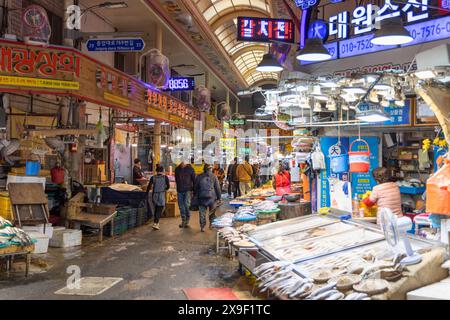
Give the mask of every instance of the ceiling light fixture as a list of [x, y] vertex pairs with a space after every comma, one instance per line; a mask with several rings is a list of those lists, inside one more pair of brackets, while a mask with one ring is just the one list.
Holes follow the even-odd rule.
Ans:
[[344, 87], [342, 90], [348, 93], [355, 94], [366, 94], [367, 90], [361, 87]]
[[331, 97], [330, 97], [327, 102], [326, 107], [328, 111], [336, 111], [337, 109], [336, 103], [334, 99]]
[[322, 82], [324, 83], [320, 83], [320, 85], [326, 88], [337, 88], [341, 87], [336, 83], [332, 82]]
[[392, 120], [389, 115], [384, 112], [380, 110], [370, 110], [366, 111], [358, 112], [355, 117], [359, 120], [364, 122], [371, 123], [375, 123], [384, 122]]
[[318, 102], [316, 102], [314, 106], [313, 112], [322, 112], [322, 108], [320, 103]]
[[419, 71], [415, 72], [415, 76], [420, 79], [423, 80], [434, 78], [437, 76], [435, 72], [431, 70], [422, 70], [424, 71]]
[[408, 43], [414, 40], [410, 33], [403, 25], [401, 18], [397, 18], [387, 19], [381, 21], [381, 28], [375, 32], [375, 36], [371, 39], [371, 43], [375, 45], [383, 45], [387, 46], [394, 45], [400, 45]]
[[126, 2], [106, 2], [99, 4], [99, 6], [100, 8], [113, 9], [127, 8], [128, 6]]
[[321, 39], [317, 38], [310, 38], [306, 40], [305, 47], [297, 52], [297, 60], [302, 61], [322, 61], [331, 59], [332, 57], [329, 52], [324, 46]]
[[262, 60], [256, 68], [257, 71], [266, 73], [269, 72], [279, 72], [283, 70], [283, 68], [279, 63], [274, 57], [272, 54], [269, 53], [264, 55]]
[[376, 84], [373, 89], [378, 91], [382, 91], [391, 90], [392, 88], [393, 87], [387, 84], [381, 83], [378, 84]]

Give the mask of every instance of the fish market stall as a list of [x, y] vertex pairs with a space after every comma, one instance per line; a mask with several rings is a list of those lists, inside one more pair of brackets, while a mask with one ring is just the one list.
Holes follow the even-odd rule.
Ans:
[[245, 241], [255, 245], [239, 251], [238, 256], [241, 264], [258, 278], [256, 286], [263, 292], [267, 292], [281, 299], [335, 300], [392, 299], [405, 299], [408, 291], [442, 280], [448, 276], [448, 271], [440, 267], [446, 257], [446, 251], [442, 243], [426, 240], [413, 236], [408, 236], [409, 242], [415, 254], [420, 255], [420, 260], [410, 264], [404, 264], [406, 254], [393, 247], [383, 231], [376, 226], [352, 221], [343, 221], [336, 216], [313, 215], [256, 227], [245, 233]]

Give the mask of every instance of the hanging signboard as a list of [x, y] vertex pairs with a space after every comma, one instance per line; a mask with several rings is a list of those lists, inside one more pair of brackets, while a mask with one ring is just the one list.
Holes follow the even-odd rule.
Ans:
[[168, 89], [164, 90], [167, 91], [174, 91], [172, 92], [179, 91], [193, 91], [195, 88], [195, 78], [193, 77], [175, 77], [169, 79]]
[[[411, 109], [412, 99], [407, 99], [404, 106], [398, 106], [393, 103], [390, 106], [384, 107], [384, 111], [390, 116], [391, 120], [381, 123], [375, 123], [371, 125], [379, 126], [411, 126], [413, 122], [412, 121], [412, 107]], [[369, 105], [365, 104], [361, 104], [357, 107], [362, 111], [366, 111], [369, 109]]]
[[[323, 21], [319, 20], [303, 23], [301, 26], [301, 32], [302, 38], [300, 42], [304, 44], [304, 37], [318, 37], [324, 40], [333, 40], [338, 50], [337, 55], [332, 55], [332, 59], [337, 59], [369, 54], [372, 53], [434, 41], [445, 39], [450, 37], [450, 16], [448, 11], [444, 11], [441, 15], [436, 14], [439, 10], [434, 7], [429, 7], [429, 0], [406, 1], [403, 3], [386, 0], [379, 7], [370, 3], [360, 6], [354, 7], [350, 13], [348, 10], [339, 10], [324, 20], [328, 24], [326, 33], [323, 29]], [[398, 18], [403, 17], [406, 28], [414, 39], [412, 42], [399, 46], [385, 46], [373, 45], [370, 40], [373, 38], [376, 24], [385, 20]], [[304, 11], [301, 17], [307, 19], [310, 15]], [[444, 8], [446, 4], [445, 0], [438, 8]], [[431, 17], [446, 15], [446, 16], [431, 20]], [[312, 10], [307, 9], [308, 12]]]
[[30, 45], [0, 39], [0, 92], [21, 92], [27, 94], [70, 96], [86, 101], [112, 108], [123, 110], [145, 117], [152, 118], [184, 127], [193, 127], [193, 122], [200, 118], [199, 111], [135, 78], [84, 55], [75, 49], [56, 47], [46, 47]]
[[295, 26], [292, 20], [282, 19], [259, 18], [249, 17], [238, 17], [238, 22], [237, 27], [238, 33], [237, 37], [238, 41], [257, 42], [278, 42], [295, 43]]
[[134, 38], [130, 39], [92, 39], [88, 40], [86, 44], [88, 51], [93, 52], [141, 52], [145, 47], [145, 41], [141, 38]]
[[[346, 190], [339, 190], [339, 192], [343, 192], [347, 191], [347, 195], [351, 195], [352, 200], [356, 194], [362, 195], [371, 190], [376, 184], [376, 182], [372, 176], [372, 171], [380, 166], [379, 141], [379, 137], [363, 137], [364, 140], [368, 142], [371, 154], [370, 159], [370, 171], [367, 173], [344, 173], [336, 174], [331, 172], [330, 165], [330, 154], [338, 155], [347, 150], [352, 142], [358, 138], [356, 137], [342, 137], [340, 139], [342, 147], [338, 148], [335, 147], [338, 142], [338, 137], [322, 137], [320, 140], [321, 149], [325, 156], [326, 170], [321, 170], [317, 187], [318, 193], [318, 208], [330, 207], [332, 204], [330, 192], [332, 190], [334, 193], [337, 189], [330, 189], [330, 178], [336, 187], [336, 179], [343, 182], [351, 181], [351, 187]], [[368, 148], [362, 144], [355, 144], [354, 149], [358, 148], [358, 151], [367, 151], [362, 148]]]

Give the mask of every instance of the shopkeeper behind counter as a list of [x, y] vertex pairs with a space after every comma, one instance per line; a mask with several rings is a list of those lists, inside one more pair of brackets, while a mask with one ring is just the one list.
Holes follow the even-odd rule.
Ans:
[[144, 176], [141, 165], [141, 161], [139, 159], [135, 159], [134, 161], [133, 174], [133, 185], [135, 185], [139, 186], [145, 182], [147, 181]]
[[276, 191], [277, 196], [283, 196], [290, 193], [291, 191], [291, 178], [290, 174], [286, 169], [285, 165], [280, 165], [278, 171], [275, 175], [273, 179], [273, 186]]
[[[403, 216], [401, 204], [401, 195], [400, 190], [397, 184], [393, 182], [390, 182], [390, 177], [389, 172], [387, 168], [378, 168], [373, 171], [373, 176], [378, 184], [373, 189], [371, 195], [364, 200], [363, 201], [366, 206], [371, 207], [377, 204], [378, 208], [385, 208], [389, 209], [398, 217]], [[380, 217], [377, 213], [377, 223], [380, 224]]]

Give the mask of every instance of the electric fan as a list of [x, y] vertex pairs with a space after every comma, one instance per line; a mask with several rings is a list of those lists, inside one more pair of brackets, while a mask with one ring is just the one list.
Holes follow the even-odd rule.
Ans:
[[[400, 264], [405, 265], [412, 265], [420, 263], [423, 259], [419, 253], [413, 251], [409, 239], [406, 232], [412, 228], [412, 222], [410, 218], [406, 217], [397, 218], [390, 209], [384, 208], [380, 208], [380, 217], [382, 229], [384, 233], [386, 240], [389, 245], [393, 247], [394, 251], [399, 251], [402, 253], [406, 254], [406, 257], [400, 261]], [[401, 240], [403, 244], [403, 249], [400, 244]]]

